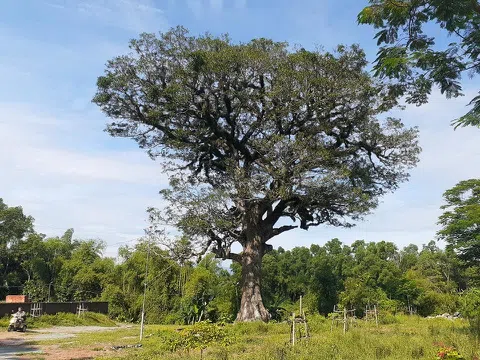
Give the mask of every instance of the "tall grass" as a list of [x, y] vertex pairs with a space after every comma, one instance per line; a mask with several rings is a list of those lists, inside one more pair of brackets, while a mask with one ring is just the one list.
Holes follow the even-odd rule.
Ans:
[[[287, 323], [269, 324], [256, 323], [248, 324], [225, 325], [225, 329], [233, 341], [229, 346], [211, 345], [202, 352], [203, 359], [226, 360], [230, 359], [287, 360], [325, 360], [340, 359], [344, 360], [407, 359], [426, 359], [433, 360], [442, 344], [455, 347], [466, 359], [471, 360], [480, 355], [479, 340], [469, 331], [467, 322], [463, 320], [425, 319], [418, 317], [396, 316], [393, 324], [380, 324], [377, 328], [374, 323], [367, 323], [360, 321], [344, 335], [341, 325], [332, 330], [330, 321], [317, 317], [310, 320], [311, 338], [298, 341], [294, 347], [289, 344], [290, 327]], [[136, 359], [161, 359], [170, 360], [174, 359], [197, 360], [201, 358], [200, 350], [181, 350], [172, 351], [168, 347], [168, 338], [178, 336], [178, 331], [173, 327], [165, 327], [147, 326], [147, 332], [153, 334], [144, 341], [143, 349], [135, 349], [121, 355]]]

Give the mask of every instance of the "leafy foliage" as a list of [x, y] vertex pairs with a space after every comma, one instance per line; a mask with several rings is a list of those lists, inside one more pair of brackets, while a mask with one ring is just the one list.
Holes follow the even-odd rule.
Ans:
[[[175, 225], [204, 253], [208, 248], [220, 258], [242, 263], [242, 303], [237, 320], [268, 319], [260, 292], [260, 270], [263, 255], [272, 247], [266, 242], [283, 232], [326, 224], [349, 227], [376, 206], [381, 196], [395, 189], [408, 178], [408, 170], [417, 164], [419, 151], [416, 129], [406, 129], [398, 118], [379, 121], [379, 116], [397, 104], [383, 83], [373, 81], [365, 71], [366, 62], [364, 52], [356, 46], [349, 48], [339, 46], [335, 54], [300, 50], [290, 52], [287, 44], [258, 38], [244, 44], [233, 44], [227, 36], [190, 36], [184, 28], [179, 27], [159, 35], [145, 34], [130, 42], [131, 54], [114, 58], [108, 64], [104, 75], [98, 78], [96, 95], [93, 100], [111, 120], [106, 129], [112, 136], [133, 138], [153, 158], [160, 160], [170, 175], [170, 188], [160, 191], [169, 204], [163, 212], [150, 211], [152, 218]], [[231, 247], [236, 241], [244, 248], [241, 254], [231, 253]], [[278, 225], [285, 220], [294, 224]]]
[[471, 179], [460, 182], [454, 187], [444, 193], [444, 197], [446, 204], [442, 206], [443, 213], [439, 219], [439, 223], [443, 228], [438, 232], [439, 238], [445, 240], [453, 250], [458, 251], [460, 258], [470, 265], [480, 265], [480, 180], [476, 179]]
[[480, 334], [480, 289], [476, 288], [473, 288], [464, 293], [462, 297], [462, 301], [463, 305], [462, 312], [466, 318], [470, 321], [472, 329], [478, 334]]
[[208, 322], [199, 322], [191, 327], [183, 329], [179, 334], [179, 336], [172, 340], [170, 344], [171, 351], [184, 350], [199, 349], [203, 350], [212, 345], [229, 346], [233, 341], [231, 336], [224, 327]]
[[[480, 73], [480, 3], [476, 0], [370, 0], [370, 6], [365, 7], [358, 16], [359, 23], [372, 25], [379, 30], [375, 36], [379, 49], [374, 69], [376, 76], [398, 80], [390, 89], [399, 96], [406, 95], [407, 102], [419, 105], [427, 102], [433, 86], [437, 85], [448, 98], [462, 95], [461, 77], [465, 72], [472, 77]], [[480, 126], [480, 95], [473, 98], [470, 103], [471, 107], [469, 112], [453, 122], [457, 126]], [[434, 28], [433, 23], [447, 34], [448, 38], [440, 38]]]
[[452, 346], [442, 346], [438, 351], [436, 355], [435, 360], [444, 360], [442, 359], [449, 360], [465, 360], [466, 358], [458, 352], [459, 351]]
[[[18, 279], [22, 287], [9, 287], [9, 293], [24, 293], [36, 300], [68, 301], [101, 299], [110, 303], [110, 316], [120, 321], [139, 321], [146, 282], [146, 323], [195, 324], [199, 322], [232, 322], [240, 305], [238, 295], [241, 290], [241, 265], [233, 262], [227, 271], [213, 254], [207, 254], [197, 263], [188, 260], [179, 249], [189, 243], [183, 238], [177, 239], [180, 243], [171, 242], [171, 250], [162, 249], [149, 237], [141, 238], [135, 246], [119, 248], [119, 261], [102, 256], [103, 242], [96, 240], [73, 240], [73, 231], [69, 230], [61, 237], [50, 238], [34, 232], [33, 228], [6, 250], [7, 259], [16, 259], [9, 264], [11, 278]], [[450, 248], [441, 250], [433, 240], [421, 247], [411, 244], [400, 251], [392, 242], [369, 243], [359, 240], [347, 246], [335, 238], [321, 246], [314, 244], [310, 248], [298, 247], [288, 251], [280, 248], [265, 255], [262, 270], [265, 305], [277, 321], [282, 321], [298, 310], [300, 295], [305, 312], [318, 320], [332, 311], [334, 305], [357, 309], [356, 316], [362, 316], [365, 307], [376, 305], [380, 310], [380, 323], [390, 323], [397, 320], [394, 315], [414, 309], [422, 316], [460, 311], [470, 321], [472, 329], [478, 329], [478, 288], [474, 287], [478, 278], [478, 263], [471, 264], [462, 260], [462, 254]], [[462, 196], [464, 190], [476, 182], [467, 181], [467, 187], [461, 187], [461, 191], [447, 191], [451, 200], [460, 207], [475, 208], [471, 198], [476, 190]], [[270, 331], [267, 324], [250, 324], [254, 326], [265, 326], [258, 331]], [[458, 205], [454, 200], [462, 199]]]

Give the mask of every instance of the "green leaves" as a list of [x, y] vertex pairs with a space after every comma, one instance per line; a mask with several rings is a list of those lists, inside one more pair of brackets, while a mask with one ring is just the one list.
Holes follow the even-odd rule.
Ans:
[[[286, 44], [264, 39], [255, 39], [246, 44], [233, 44], [225, 37], [215, 38], [209, 35], [189, 38], [185, 29], [177, 28], [159, 36], [145, 35], [131, 43], [134, 54], [117, 58], [109, 62], [105, 75], [98, 80], [98, 91], [94, 100], [108, 116], [117, 119], [107, 127], [112, 136], [131, 137], [153, 157], [163, 156], [162, 162], [171, 172], [182, 168], [183, 174], [175, 193], [163, 192], [168, 200], [190, 210], [174, 219], [176, 205], [167, 211], [168, 218], [192, 233], [214, 224], [209, 230], [233, 230], [244, 220], [236, 210], [249, 207], [245, 199], [264, 199], [267, 207], [279, 200], [285, 201], [284, 210], [270, 220], [273, 225], [281, 216], [301, 220], [306, 228], [326, 222], [336, 225], [352, 225], [339, 219], [348, 216], [356, 219], [375, 205], [379, 195], [394, 188], [407, 177], [406, 170], [417, 162], [416, 130], [405, 130], [398, 121], [393, 132], [392, 123], [380, 124], [374, 117], [396, 105], [392, 90], [372, 81], [363, 70], [366, 65], [365, 55], [357, 45], [349, 48], [340, 45], [336, 54], [300, 50], [289, 54]], [[208, 211], [199, 213], [200, 204], [212, 204], [214, 198], [216, 205], [228, 208], [234, 205], [235, 220], [209, 206]], [[400, 55], [396, 64], [387, 63], [385, 69], [395, 68], [394, 74], [404, 71], [405, 65]], [[195, 187], [202, 187], [203, 196], [195, 196]], [[220, 221], [212, 219], [218, 214]]]
[[438, 233], [439, 238], [446, 241], [449, 245], [459, 253], [460, 258], [470, 265], [480, 265], [480, 180], [476, 179], [471, 179], [459, 182], [454, 188], [448, 190], [444, 193], [444, 197], [446, 204], [441, 207], [445, 212], [439, 217], [438, 223], [443, 227]]
[[[290, 52], [287, 44], [265, 39], [255, 39], [247, 43], [233, 44], [227, 36], [215, 37], [208, 34], [192, 38], [184, 28], [175, 28], [158, 36], [146, 34], [131, 42], [132, 54], [118, 57], [108, 63], [104, 77], [99, 78], [94, 102], [112, 119], [107, 129], [112, 136], [133, 138], [152, 158], [160, 160], [170, 179], [171, 188], [161, 192], [168, 204], [157, 218], [182, 230], [192, 242], [192, 246], [201, 253], [211, 249], [220, 258], [242, 261], [241, 255], [230, 252], [233, 243], [238, 242], [245, 248], [253, 241], [262, 257], [268, 248], [265, 244], [269, 239], [297, 227], [304, 229], [325, 224], [348, 227], [376, 206], [380, 196], [395, 189], [408, 178], [408, 170], [417, 164], [419, 151], [416, 129], [406, 129], [399, 120], [378, 121], [377, 117], [398, 104], [390, 88], [371, 79], [365, 71], [367, 63], [364, 52], [357, 46], [339, 46], [335, 54], [302, 49]], [[394, 65], [397, 73], [405, 67], [400, 57], [398, 64], [387, 64], [387, 70]], [[275, 227], [284, 218], [297, 224]]]
[[474, 107], [467, 114], [457, 119], [452, 121], [453, 126], [454, 124], [455, 129], [460, 126], [462, 127], [471, 126], [480, 126], [480, 95], [472, 99], [472, 100], [469, 105]]
[[234, 340], [231, 334], [224, 328], [218, 325], [207, 322], [200, 322], [187, 329], [183, 329], [178, 337], [170, 340], [170, 344], [171, 351], [184, 350], [199, 349], [203, 350], [212, 345], [218, 345], [227, 346], [232, 344]]
[[[394, 79], [402, 90], [398, 92], [398, 96], [407, 95], [407, 102], [419, 105], [427, 102], [433, 85], [437, 85], [440, 90], [447, 98], [463, 96], [460, 80], [464, 72], [468, 70], [471, 76], [480, 73], [480, 14], [478, 2], [474, 0], [461, 0], [457, 1], [441, 0], [370, 0], [371, 5], [364, 8], [358, 15], [358, 23], [369, 24], [376, 28], [380, 29], [375, 36], [379, 50], [374, 68], [376, 76]], [[453, 121], [453, 126], [480, 126], [480, 105], [476, 98], [470, 104], [472, 108], [467, 114]], [[427, 35], [424, 31], [431, 28], [427, 24], [436, 23], [452, 41], [442, 49], [443, 38], [435, 42], [435, 37]]]
[[22, 207], [8, 207], [0, 197], [0, 248], [10, 245], [19, 241], [27, 234], [31, 233], [33, 230], [33, 217], [24, 215]]
[[462, 300], [463, 305], [462, 309], [462, 315], [469, 320], [472, 328], [477, 334], [480, 334], [480, 288], [472, 288], [465, 292], [462, 296]]

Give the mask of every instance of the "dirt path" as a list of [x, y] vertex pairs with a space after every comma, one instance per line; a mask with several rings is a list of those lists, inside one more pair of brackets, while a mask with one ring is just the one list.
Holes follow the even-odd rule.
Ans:
[[82, 350], [75, 350], [73, 354], [71, 350], [62, 350], [55, 346], [49, 346], [27, 345], [28, 342], [35, 341], [63, 339], [75, 337], [77, 334], [84, 333], [112, 331], [130, 327], [130, 325], [123, 325], [116, 327], [86, 326], [68, 327], [55, 327], [43, 329], [28, 330], [26, 333], [16, 332], [0, 332], [0, 360], [13, 359], [24, 359], [29, 358], [21, 355], [41, 353], [46, 355], [41, 358], [50, 359], [66, 360], [75, 359], [89, 359], [99, 354], [92, 351]]

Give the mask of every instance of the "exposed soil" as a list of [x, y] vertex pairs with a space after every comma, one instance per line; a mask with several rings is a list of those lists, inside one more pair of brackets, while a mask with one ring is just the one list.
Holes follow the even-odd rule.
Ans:
[[83, 360], [92, 359], [111, 351], [108, 347], [89, 350], [80, 348], [76, 349], [63, 349], [56, 345], [28, 345], [28, 342], [42, 340], [52, 340], [69, 338], [77, 336], [76, 334], [88, 332], [103, 332], [107, 331], [118, 330], [119, 327], [81, 326], [75, 327], [56, 327], [34, 330], [29, 330], [25, 333], [17, 332], [0, 332], [0, 360], [14, 359], [18, 360], [23, 359], [31, 359], [37, 357], [48, 360]]
[[41, 354], [37, 355], [30, 354], [23, 356], [19, 356], [15, 359], [22, 360], [30, 360], [35, 359], [35, 355], [42, 359], [49, 360], [89, 360], [104, 354], [106, 353], [102, 351], [96, 351], [78, 348], [66, 349], [59, 348], [57, 345], [49, 346], [41, 346]]

